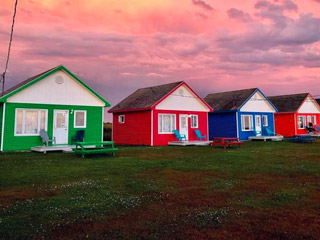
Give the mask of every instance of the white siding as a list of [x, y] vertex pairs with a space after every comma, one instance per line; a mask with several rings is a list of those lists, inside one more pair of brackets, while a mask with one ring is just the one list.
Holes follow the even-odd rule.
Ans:
[[258, 91], [245, 103], [245, 105], [239, 110], [242, 112], [269, 112], [271, 113], [276, 112], [275, 110], [265, 97]]
[[195, 111], [208, 112], [210, 111], [208, 107], [191, 91], [185, 86], [183, 85], [178, 88], [165, 99], [156, 106], [156, 109], [163, 110], [172, 110], [191, 111]]
[[298, 112], [299, 113], [320, 113], [320, 110], [317, 104], [317, 103], [313, 102], [316, 101], [310, 97], [308, 97], [303, 103]]
[[[87, 90], [87, 89], [74, 79], [68, 74], [61, 70], [60, 70], [30, 86], [8, 98], [8, 102], [27, 103], [51, 104], [68, 105], [100, 106], [104, 106], [104, 103], [92, 93]], [[63, 79], [63, 83], [59, 84], [56, 81], [56, 77], [61, 80], [61, 76]]]

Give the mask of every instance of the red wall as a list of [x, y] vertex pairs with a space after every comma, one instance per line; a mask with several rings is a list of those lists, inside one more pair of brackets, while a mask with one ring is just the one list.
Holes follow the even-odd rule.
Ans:
[[184, 111], [183, 111], [161, 110], [154, 110], [153, 113], [153, 143], [155, 146], [158, 145], [168, 145], [169, 140], [170, 141], [176, 141], [176, 138], [174, 134], [158, 134], [158, 114], [161, 113], [176, 114], [176, 126], [179, 131], [179, 114], [193, 114], [198, 115], [198, 128], [191, 128], [191, 118], [188, 118], [188, 124], [189, 128], [188, 129], [189, 141], [197, 140], [196, 135], [194, 131], [195, 129], [199, 129], [200, 130], [202, 135], [206, 135], [208, 138], [208, 117], [207, 112]]
[[295, 135], [295, 114], [293, 113], [281, 114], [283, 113], [275, 113], [275, 131], [276, 133], [286, 137], [293, 136]]
[[[113, 140], [116, 144], [135, 145], [151, 145], [151, 110], [147, 111], [128, 112], [124, 113], [113, 113]], [[119, 115], [125, 115], [125, 123], [121, 124], [118, 120]]]
[[276, 133], [280, 134], [286, 137], [290, 137], [295, 135], [306, 134], [308, 132], [304, 129], [298, 129], [298, 116], [305, 116], [306, 118], [306, 124], [308, 124], [307, 120], [307, 116], [316, 116], [317, 120], [317, 125], [320, 125], [320, 114], [301, 114], [287, 113], [289, 114], [276, 113], [275, 116], [275, 129]]

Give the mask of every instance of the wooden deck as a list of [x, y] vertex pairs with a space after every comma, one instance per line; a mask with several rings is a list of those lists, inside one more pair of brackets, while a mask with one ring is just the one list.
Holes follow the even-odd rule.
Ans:
[[210, 141], [171, 141], [173, 142], [169, 142], [168, 145], [173, 146], [206, 146], [210, 144]]
[[74, 146], [76, 145], [55, 145], [53, 146], [40, 146], [32, 147], [31, 150], [32, 151], [44, 153], [49, 152], [55, 151], [72, 152], [72, 148], [76, 147]]
[[281, 141], [283, 140], [283, 136], [252, 136], [248, 138], [250, 139], [248, 140], [265, 141]]

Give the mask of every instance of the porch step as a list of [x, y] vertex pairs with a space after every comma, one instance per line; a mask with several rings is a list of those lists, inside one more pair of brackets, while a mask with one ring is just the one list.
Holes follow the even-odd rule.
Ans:
[[171, 141], [173, 142], [169, 142], [168, 145], [173, 146], [206, 146], [210, 144], [210, 141]]
[[32, 147], [31, 150], [32, 151], [44, 153], [48, 152], [59, 151], [68, 152], [72, 152], [72, 148], [76, 147], [73, 145], [56, 145], [54, 146], [40, 146]]
[[283, 140], [283, 136], [251, 136], [250, 135], [249, 140], [267, 141], [267, 140], [276, 141], [281, 141]]

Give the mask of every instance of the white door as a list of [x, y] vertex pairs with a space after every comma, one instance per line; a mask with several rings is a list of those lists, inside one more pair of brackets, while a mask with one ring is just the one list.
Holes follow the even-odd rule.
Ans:
[[261, 135], [262, 131], [261, 122], [261, 117], [260, 115], [256, 115], [255, 118], [255, 130], [257, 134], [257, 135]]
[[188, 140], [188, 115], [179, 115], [179, 133], [184, 135], [186, 136], [186, 140]]
[[56, 144], [68, 144], [68, 120], [69, 114], [68, 110], [54, 110], [54, 118], [53, 135], [56, 139]]

